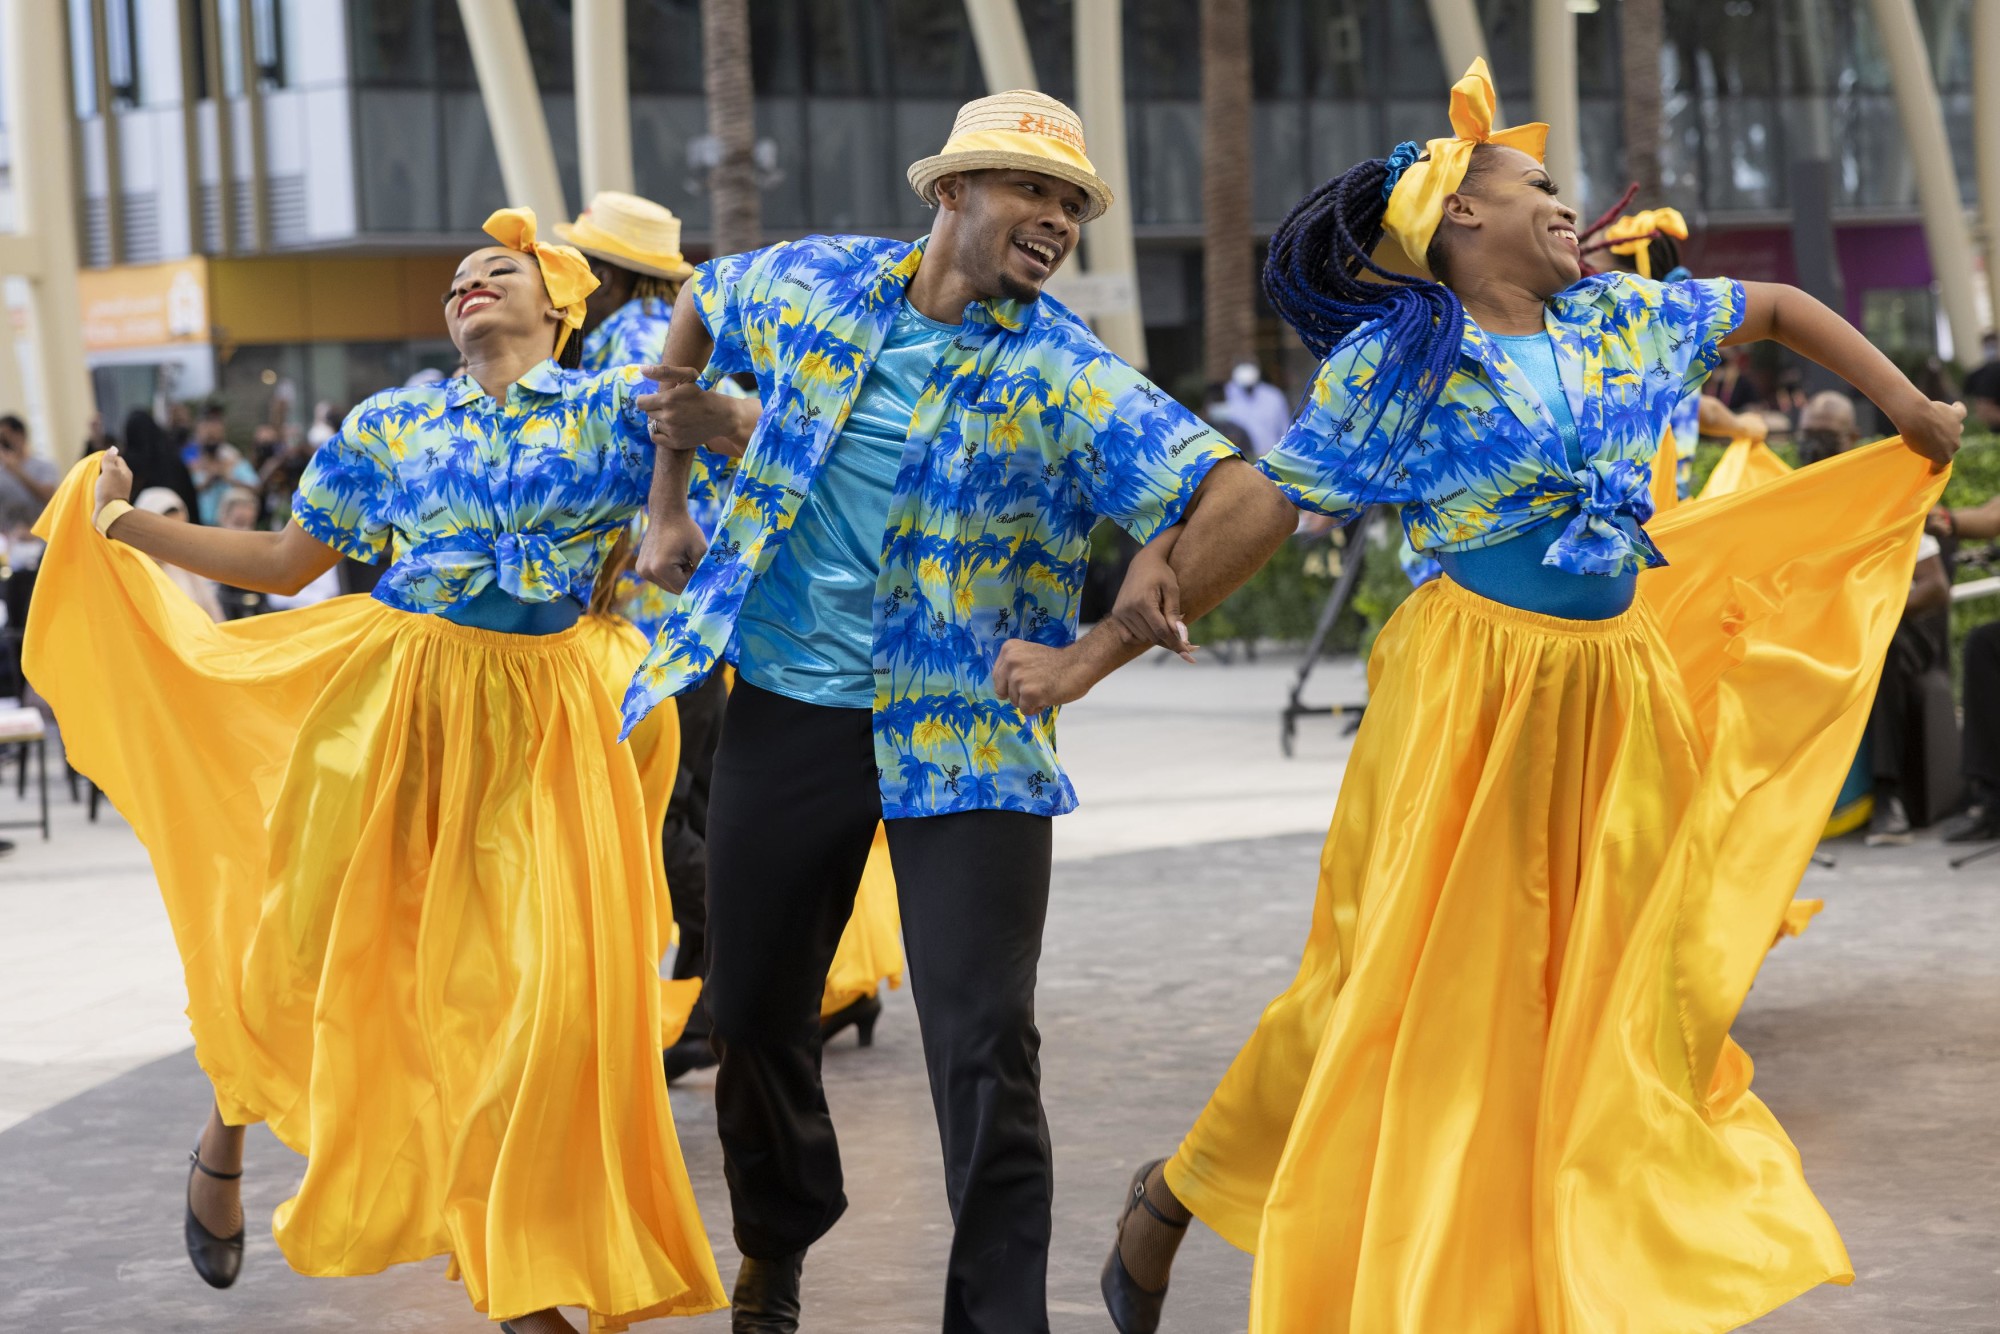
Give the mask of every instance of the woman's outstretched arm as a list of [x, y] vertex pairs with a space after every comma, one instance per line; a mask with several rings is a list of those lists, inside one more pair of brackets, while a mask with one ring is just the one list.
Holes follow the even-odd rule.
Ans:
[[1959, 447], [1965, 410], [1963, 405], [1931, 401], [1883, 354], [1836, 312], [1806, 292], [1785, 284], [1743, 283], [1747, 301], [1743, 322], [1723, 343], [1730, 346], [1769, 338], [1821, 365], [1861, 391], [1885, 413], [1910, 449], [1940, 466], [1949, 462]]
[[[107, 535], [154, 558], [231, 587], [262, 593], [290, 595], [298, 592], [338, 562], [340, 555], [293, 523], [280, 532], [240, 531], [202, 527], [138, 509], [120, 515], [107, 529]], [[105, 452], [97, 485], [95, 506], [100, 512], [109, 501], [129, 499], [132, 486], [132, 473], [114, 448]]]

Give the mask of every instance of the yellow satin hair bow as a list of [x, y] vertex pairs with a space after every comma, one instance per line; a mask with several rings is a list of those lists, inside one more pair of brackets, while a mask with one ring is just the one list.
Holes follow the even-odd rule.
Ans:
[[559, 359], [569, 336], [582, 325], [585, 317], [585, 298], [600, 285], [583, 254], [571, 246], [537, 241], [537, 216], [530, 207], [498, 209], [487, 218], [483, 230], [502, 245], [535, 256], [552, 304], [562, 312], [562, 328], [553, 356]]
[[1540, 163], [1544, 157], [1549, 126], [1540, 122], [1496, 130], [1493, 124], [1497, 99], [1484, 58], [1476, 60], [1451, 90], [1450, 119], [1455, 137], [1429, 140], [1424, 156], [1406, 167], [1388, 199], [1383, 225], [1385, 236], [1373, 259], [1385, 268], [1432, 278], [1424, 258], [1442, 218], [1445, 199], [1459, 188], [1467, 172], [1474, 149], [1484, 143], [1516, 148]]
[[1663, 235], [1681, 241], [1687, 240], [1689, 235], [1687, 224], [1679, 211], [1668, 207], [1620, 217], [1606, 228], [1604, 238], [1612, 253], [1633, 257], [1639, 276], [1650, 279], [1654, 277], [1651, 271], [1650, 244], [1655, 237]]

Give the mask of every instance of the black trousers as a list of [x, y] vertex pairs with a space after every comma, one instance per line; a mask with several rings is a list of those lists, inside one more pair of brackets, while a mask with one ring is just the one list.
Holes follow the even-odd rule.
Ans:
[[1964, 708], [1962, 768], [1975, 802], [1990, 805], [2000, 798], [2000, 621], [1976, 627], [1966, 639], [1963, 650]]
[[[722, 672], [716, 671], [696, 689], [676, 698], [681, 742], [679, 765], [666, 813], [663, 834], [663, 858], [679, 939], [672, 975], [676, 980], [707, 976], [706, 911], [708, 866], [707, 827], [713, 764], [728, 693]], [[705, 1039], [711, 1030], [704, 998], [696, 1000], [682, 1038]]]
[[[881, 811], [869, 711], [806, 705], [739, 681], [727, 705], [709, 809], [708, 999], [719, 1066], [715, 1097], [738, 1248], [746, 1255], [773, 1259], [804, 1249], [826, 1233], [845, 1209], [842, 1168], [821, 1081], [818, 1012], [827, 972], [850, 909]], [[1051, 820], [1017, 812], [975, 811], [888, 823], [910, 974], [945, 1161], [946, 1188], [956, 1229], [947, 1270], [943, 1330], [948, 1334], [1040, 1334], [1047, 1330], [1046, 1279], [1052, 1200], [1051, 1147], [1043, 1108], [1033, 1000], [1050, 880]]]

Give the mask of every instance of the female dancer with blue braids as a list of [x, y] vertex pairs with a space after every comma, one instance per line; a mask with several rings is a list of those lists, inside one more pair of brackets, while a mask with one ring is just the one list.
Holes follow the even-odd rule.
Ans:
[[[1957, 444], [1961, 409], [1929, 402], [1851, 328], [1796, 289], [1721, 280], [1664, 284], [1617, 272], [1582, 279], [1575, 221], [1540, 162], [1545, 126], [1496, 131], [1483, 61], [1453, 90], [1453, 136], [1356, 166], [1300, 204], [1274, 239], [1265, 278], [1271, 303], [1323, 361], [1308, 405], [1263, 467], [1298, 506], [1348, 519], [1369, 503], [1399, 503], [1412, 542], [1444, 566], [1386, 626], [1370, 659], [1371, 697], [1325, 845], [1316, 917], [1296, 982], [1272, 1004], [1178, 1152], [1135, 1177], [1102, 1286], [1123, 1334], [1156, 1328], [1174, 1248], [1192, 1214], [1256, 1257], [1249, 1327], [1258, 1334], [1581, 1334], [1734, 1329], [1820, 1282], [1850, 1280], [1851, 1265], [1784, 1132], [1749, 1088], [1750, 1062], [1727, 1032], [1785, 909], [1858, 736], [1911, 570], [1922, 518]], [[1904, 435], [1752, 493], [1677, 511], [1648, 530], [1650, 467], [1666, 415], [1715, 365], [1720, 344], [1774, 337], [1869, 392]], [[1119, 618], [1179, 647], [1172, 581], [1162, 573], [1171, 530], [1136, 562]]]

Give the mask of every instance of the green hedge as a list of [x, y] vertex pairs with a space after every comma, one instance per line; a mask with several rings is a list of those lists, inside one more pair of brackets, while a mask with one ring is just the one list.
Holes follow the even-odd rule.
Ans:
[[[1191, 628], [1196, 643], [1221, 646], [1232, 642], [1250, 650], [1260, 640], [1302, 645], [1308, 640], [1341, 565], [1342, 549], [1325, 540], [1308, 545], [1294, 541], [1288, 544], [1234, 596]], [[1411, 590], [1395, 558], [1401, 534], [1383, 526], [1376, 534], [1378, 549], [1370, 553], [1357, 594], [1330, 638], [1330, 653], [1365, 652], [1389, 616]], [[1980, 503], [2000, 492], [2000, 435], [1972, 438], [1960, 455], [1944, 499], [1958, 508]], [[2000, 598], [1987, 598], [1961, 604], [1953, 610], [1954, 652], [1972, 626], [2000, 618]], [[1694, 487], [1697, 493], [1725, 449], [1720, 443], [1703, 442], [1694, 461]], [[1781, 441], [1772, 446], [1790, 462], [1797, 462], [1789, 443]], [[1978, 577], [1978, 571], [1961, 572], [1961, 578]]]

